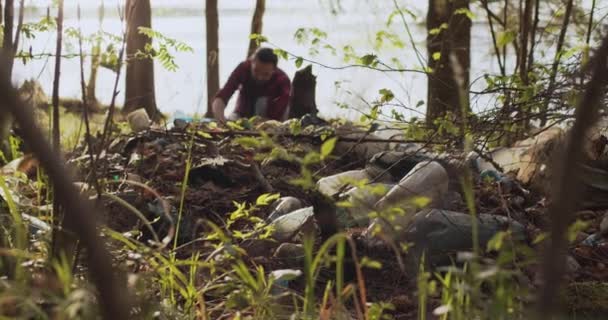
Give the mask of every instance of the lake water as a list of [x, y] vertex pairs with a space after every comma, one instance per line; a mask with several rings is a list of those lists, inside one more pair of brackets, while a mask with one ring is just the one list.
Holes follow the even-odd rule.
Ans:
[[[384, 61], [389, 62], [391, 58], [398, 57], [405, 68], [420, 68], [419, 63], [407, 38], [404, 26], [399, 17], [395, 18], [391, 29], [400, 35], [407, 46], [403, 49], [384, 49], [379, 52], [374, 52], [375, 33], [386, 28], [386, 18], [394, 8], [392, 0], [341, 0], [343, 10], [337, 14], [331, 14], [332, 0], [268, 0], [263, 32], [273, 44], [296, 54], [304, 56], [329, 66], [343, 67], [342, 54], [335, 56], [323, 50], [318, 56], [311, 57], [308, 53], [309, 46], [298, 45], [292, 36], [299, 27], [316, 27], [329, 33], [327, 42], [337, 48], [349, 44], [360, 54], [375, 53]], [[207, 96], [205, 80], [206, 76], [204, 1], [181, 0], [177, 1], [153, 0], [152, 5], [155, 10], [152, 27], [167, 36], [185, 42], [193, 48], [193, 53], [175, 53], [175, 60], [179, 68], [176, 72], [168, 71], [157, 64], [155, 68], [156, 96], [159, 109], [170, 114], [177, 110], [189, 113], [204, 112]], [[322, 114], [333, 117], [340, 116], [352, 119], [359, 118], [359, 110], [364, 110], [367, 105], [365, 101], [374, 101], [380, 88], [391, 88], [399, 100], [408, 107], [415, 108], [418, 101], [426, 99], [426, 75], [414, 73], [385, 73], [358, 68], [334, 70], [314, 65], [313, 70], [317, 77], [317, 103]], [[224, 83], [234, 67], [245, 58], [252, 11], [255, 4], [255, 0], [221, 0], [219, 13], [220, 27], [220, 83]], [[495, 60], [490, 58], [491, 45], [486, 24], [475, 23], [473, 30], [473, 43], [471, 79], [497, 70]], [[15, 69], [15, 82], [27, 78], [38, 78], [47, 93], [51, 92], [54, 67], [53, 58], [28, 62], [27, 66], [17, 61]], [[427, 1], [399, 1], [417, 15], [417, 19], [406, 16], [416, 44], [424, 58], [426, 32], [424, 22]], [[63, 59], [60, 94], [65, 97], [80, 97], [79, 63], [77, 59]], [[23, 41], [26, 48], [31, 46], [34, 53], [55, 51], [55, 33], [51, 32], [37, 35], [36, 39]], [[97, 95], [102, 102], [110, 103], [115, 74], [102, 68], [98, 80]], [[84, 33], [89, 34], [97, 30], [98, 22], [95, 13], [95, 2], [86, 1], [82, 23]], [[102, 28], [109, 33], [120, 34], [121, 26], [116, 14], [107, 14]], [[75, 1], [66, 0], [66, 27], [77, 27], [74, 11]], [[281, 61], [280, 66], [292, 77], [296, 69], [293, 61]], [[423, 104], [414, 111], [407, 111], [406, 115], [423, 115], [425, 108]], [[346, 110], [338, 108], [336, 102], [346, 103], [354, 109]], [[44, 9], [35, 15], [26, 18], [36, 20], [45, 13]], [[115, 2], [105, 2], [108, 10], [117, 6]], [[66, 52], [77, 52], [77, 47], [66, 48]], [[124, 97], [120, 94], [117, 101], [122, 104]], [[119, 87], [124, 89], [124, 76]], [[234, 97], [229, 107], [234, 106]], [[37, 1], [45, 6], [45, 1]], [[478, 104], [475, 109], [484, 107]]]

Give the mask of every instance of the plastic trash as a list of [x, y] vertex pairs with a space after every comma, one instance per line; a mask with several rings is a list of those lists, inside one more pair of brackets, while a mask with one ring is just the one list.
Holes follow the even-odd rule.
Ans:
[[[495, 163], [499, 165], [502, 169], [504, 173], [512, 171], [516, 171], [520, 169], [521, 165], [521, 159], [524, 154], [528, 149], [528, 147], [524, 147], [506, 148], [502, 147], [493, 150], [489, 155]], [[481, 172], [488, 170], [498, 171], [499, 169], [495, 167], [492, 163], [479, 157], [477, 160], [477, 166]]]
[[279, 242], [286, 242], [292, 239], [298, 232], [304, 228], [307, 224], [312, 222], [314, 214], [314, 210], [312, 206], [297, 210], [288, 214], [281, 216], [272, 222], [271, 225], [274, 229], [272, 237]]
[[[443, 210], [432, 209], [422, 211], [416, 214], [410, 226], [401, 235], [400, 240], [412, 241], [420, 249], [426, 249], [430, 254], [449, 252], [466, 251], [472, 249], [473, 240], [472, 225], [474, 217], [468, 214]], [[519, 223], [507, 217], [494, 215], [481, 214], [477, 217], [478, 221], [478, 239], [481, 248], [485, 248], [488, 242], [500, 231], [510, 230], [515, 241], [526, 241], [525, 227]]]
[[353, 181], [370, 180], [370, 176], [366, 170], [351, 170], [353, 171], [348, 171], [338, 174], [320, 179], [317, 183], [318, 190], [323, 194], [329, 197], [333, 197], [333, 196], [341, 191], [341, 189], [348, 185]]
[[127, 119], [131, 129], [134, 132], [139, 132], [144, 131], [149, 129], [152, 123], [145, 109], [141, 108], [132, 112], [127, 115]]
[[270, 292], [274, 295], [278, 295], [284, 292], [289, 288], [290, 282], [302, 276], [303, 272], [301, 270], [287, 269], [282, 270], [278, 270], [272, 271], [268, 276], [273, 279], [273, 285]]
[[566, 269], [568, 273], [574, 273], [578, 272], [581, 268], [581, 266], [575, 258], [570, 255], [569, 254], [566, 258]]
[[399, 180], [412, 170], [415, 166], [424, 161], [429, 161], [434, 157], [420, 153], [399, 152], [397, 151], [385, 151], [375, 154], [370, 160], [368, 166], [369, 170], [375, 169], [377, 170], [386, 171], [397, 181]]
[[272, 211], [267, 218], [268, 221], [273, 221], [282, 216], [286, 214], [294, 211], [303, 207], [302, 201], [294, 197], [282, 197], [275, 201], [271, 207]]
[[276, 258], [287, 260], [292, 260], [296, 261], [299, 259], [304, 257], [305, 253], [304, 247], [300, 244], [288, 243], [282, 243], [276, 250], [273, 256]]
[[366, 232], [370, 237], [380, 227], [387, 235], [396, 239], [399, 238], [399, 233], [406, 229], [411, 222], [414, 213], [419, 209], [415, 203], [407, 203], [417, 197], [423, 197], [430, 201], [428, 206], [432, 208], [444, 208], [444, 202], [447, 202], [449, 178], [447, 172], [439, 163], [426, 161], [418, 164], [396, 185], [383, 197], [375, 204], [375, 209], [380, 212], [393, 207], [397, 207], [404, 210], [403, 214], [393, 214], [376, 218], [371, 223]]
[[378, 201], [375, 207], [380, 210], [384, 209], [391, 205], [408, 200], [414, 197], [426, 197], [431, 201], [430, 206], [441, 206], [444, 198], [448, 191], [449, 178], [447, 172], [444, 167], [437, 162], [433, 161], [424, 161], [419, 163], [399, 181], [399, 183], [395, 186], [382, 198]]
[[495, 170], [489, 169], [485, 169], [487, 170], [482, 171], [480, 175], [480, 177], [482, 181], [487, 180], [494, 182], [500, 181], [503, 177], [503, 175], [502, 174]]
[[375, 139], [380, 140], [380, 137], [376, 136], [376, 135], [364, 132], [358, 132], [341, 135], [337, 132], [340, 137], [348, 138], [348, 141], [338, 139], [333, 153], [339, 156], [348, 153], [357, 158], [369, 160], [376, 154], [390, 149], [389, 143], [385, 142], [375, 142], [365, 141], [368, 140]]
[[194, 121], [194, 119], [193, 117], [188, 115], [182, 111], [181, 110], [177, 110], [173, 113], [173, 117], [174, 121], [177, 120], [181, 120], [189, 123]]
[[606, 242], [606, 240], [600, 235], [596, 233], [590, 235], [584, 240], [583, 240], [581, 244], [590, 247], [595, 247], [600, 245]]
[[378, 183], [367, 185], [361, 188], [357, 187], [352, 188], [343, 194], [342, 198], [351, 204], [349, 208], [344, 208], [344, 212], [339, 212], [338, 217], [338, 221], [342, 228], [363, 227], [369, 225], [369, 213], [374, 210], [374, 206], [395, 184], [390, 184]]

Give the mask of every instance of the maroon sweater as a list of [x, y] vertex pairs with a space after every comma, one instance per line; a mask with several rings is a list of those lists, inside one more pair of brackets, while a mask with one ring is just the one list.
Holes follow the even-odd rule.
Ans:
[[277, 120], [282, 120], [287, 108], [290, 92], [291, 85], [290, 80], [286, 73], [277, 67], [270, 80], [262, 84], [257, 84], [253, 78], [251, 70], [251, 61], [242, 62], [234, 71], [233, 71], [224, 87], [216, 94], [215, 98], [220, 98], [227, 104], [230, 99], [236, 90], [239, 89], [239, 94], [235, 111], [238, 114], [243, 117], [250, 117], [254, 115], [254, 109], [255, 101], [261, 97], [268, 97], [267, 118]]

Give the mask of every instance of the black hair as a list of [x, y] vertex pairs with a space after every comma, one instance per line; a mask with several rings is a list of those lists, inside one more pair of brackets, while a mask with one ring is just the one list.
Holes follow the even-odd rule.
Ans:
[[278, 57], [271, 48], [265, 48], [265, 47], [257, 49], [255, 53], [253, 58], [265, 63], [271, 63], [276, 67], [278, 63]]

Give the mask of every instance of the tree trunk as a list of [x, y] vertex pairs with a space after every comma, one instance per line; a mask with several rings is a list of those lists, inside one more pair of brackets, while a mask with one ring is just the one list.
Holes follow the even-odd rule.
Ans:
[[[87, 100], [89, 105], [93, 106], [97, 106], [96, 89], [96, 83], [98, 71], [100, 64], [101, 38], [98, 38], [95, 44], [92, 49], [91, 66], [91, 71], [89, 76], [89, 80], [86, 89], [86, 94]], [[102, 1], [99, 8], [99, 30], [102, 30], [102, 26], [104, 14], [105, 7], [103, 1]]]
[[[470, 58], [470, 43], [471, 21], [464, 13], [454, 14], [459, 9], [469, 9], [469, 0], [429, 0], [429, 8], [427, 18], [427, 45], [429, 66], [433, 72], [428, 77], [427, 112], [426, 119], [428, 124], [432, 125], [436, 119], [445, 116], [448, 112], [456, 116], [457, 120], [461, 120], [463, 116], [463, 108], [468, 108], [468, 97]], [[440, 30], [439, 34], [431, 34], [431, 30]], [[448, 24], [447, 29], [441, 28], [442, 24]], [[457, 62], [456, 66], [453, 62]]]
[[207, 59], [207, 110], [204, 117], [213, 117], [212, 108], [212, 104], [215, 95], [219, 90], [219, 42], [218, 37], [219, 29], [218, 8], [217, 10], [218, 0], [206, 0], [206, 29]]
[[[20, 6], [18, 18], [18, 22], [13, 43], [13, 48], [12, 57], [10, 58], [14, 59], [18, 49], [20, 41], [22, 28], [23, 28], [24, 18], [24, 4], [25, 0], [20, 0]], [[11, 63], [11, 74], [12, 72], [12, 68], [14, 64], [15, 63]]]
[[519, 9], [522, 13], [520, 24], [520, 52], [519, 56], [520, 61], [519, 70], [521, 80], [524, 85], [528, 85], [529, 81], [528, 76], [528, 49], [530, 30], [532, 11], [532, 0], [525, 0], [524, 7]]
[[92, 47], [91, 67], [91, 71], [89, 76], [89, 80], [87, 84], [86, 90], [86, 94], [87, 100], [89, 105], [97, 105], [96, 90], [96, 83], [98, 71], [100, 63], [100, 43], [98, 42]]
[[3, 71], [7, 74], [9, 79], [11, 79], [13, 62], [12, 54], [14, 50], [13, 47], [13, 38], [14, 16], [14, 0], [6, 0], [4, 10], [4, 19], [5, 23], [4, 28], [2, 53], [4, 62], [5, 67]]
[[[251, 34], [261, 34], [263, 29], [263, 17], [265, 12], [266, 4], [266, 0], [256, 0], [256, 5], [252, 20], [251, 27]], [[257, 50], [258, 46], [258, 41], [254, 40], [255, 39], [250, 39], [249, 47], [248, 50], [247, 57], [249, 57]]]
[[318, 111], [315, 100], [316, 84], [316, 77], [312, 73], [312, 66], [310, 65], [305, 68], [296, 72], [293, 81], [289, 102], [289, 112], [288, 119], [296, 118], [300, 118], [307, 114], [316, 114]]
[[61, 62], [62, 46], [63, 20], [64, 11], [63, 13], [64, 2], [63, 0], [59, 0], [58, 5], [57, 28], [57, 34], [55, 64], [55, 68], [52, 97], [53, 113], [53, 129], [52, 133], [53, 137], [53, 146], [56, 152], [60, 153], [60, 148], [59, 105], [59, 91]]
[[151, 9], [150, 0], [127, 0], [126, 6], [127, 28], [127, 56], [126, 79], [125, 102], [122, 112], [127, 114], [140, 108], [144, 108], [151, 119], [158, 122], [163, 116], [157, 108], [155, 98], [154, 65], [153, 59], [148, 57], [135, 57], [138, 51], [145, 52], [146, 45], [150, 44], [153, 40], [138, 31], [140, 27], [151, 28]]

